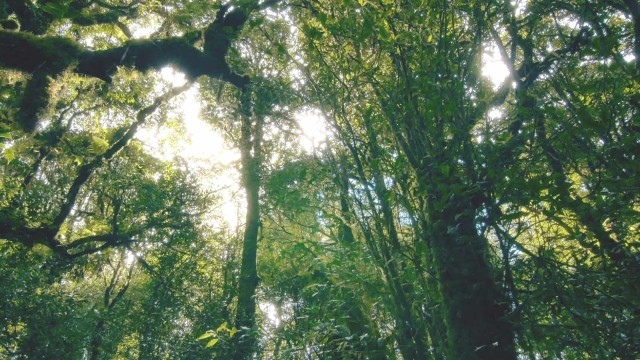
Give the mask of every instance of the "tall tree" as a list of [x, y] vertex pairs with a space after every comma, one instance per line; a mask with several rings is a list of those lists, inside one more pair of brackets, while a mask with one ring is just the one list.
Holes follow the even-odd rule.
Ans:
[[[515, 353], [512, 329], [507, 317], [508, 308], [495, 282], [487, 257], [487, 242], [477, 232], [474, 219], [483, 204], [480, 190], [473, 180], [477, 178], [470, 150], [470, 132], [479, 114], [466, 87], [477, 87], [479, 66], [478, 61], [489, 15], [480, 5], [472, 6], [450, 3], [444, 4], [436, 3], [422, 4], [417, 11], [410, 11], [410, 4], [372, 3], [354, 9], [347, 5], [339, 10], [348, 16], [343, 19], [330, 18], [326, 12], [338, 11], [340, 4], [321, 6], [310, 2], [306, 5], [312, 13], [325, 13], [307, 24], [307, 33], [311, 56], [318, 65], [318, 91], [336, 94], [334, 87], [340, 87], [335, 113], [347, 103], [360, 98], [362, 102], [350, 105], [356, 109], [337, 114], [349, 123], [351, 113], [362, 115], [372, 158], [372, 170], [382, 212], [385, 218], [391, 217], [383, 178], [376, 169], [380, 151], [371, 122], [386, 121], [398, 147], [414, 170], [424, 205], [418, 212], [425, 222], [424, 239], [431, 251], [442, 294], [442, 304], [448, 330], [449, 357], [461, 359], [488, 358], [514, 359]], [[393, 222], [389, 218], [387, 235], [391, 244], [397, 243]], [[331, 52], [335, 45], [344, 47], [346, 41], [349, 45], [346, 53]], [[456, 40], [466, 40], [467, 46], [453, 46]], [[364, 90], [355, 87], [358, 81], [369, 85]], [[409, 24], [431, 24], [416, 29]], [[355, 81], [344, 82], [344, 72]], [[417, 353], [404, 357], [417, 358], [425, 356]], [[419, 49], [414, 42], [419, 40], [425, 43]], [[424, 334], [415, 339], [424, 342]], [[423, 346], [416, 342], [417, 350]], [[391, 274], [390, 279], [399, 277]]]
[[[640, 197], [638, 189], [640, 9], [636, 0], [437, 1], [433, 0], [232, 0], [228, 1], [66, 0], [8, 0], [0, 5], [0, 310], [0, 358], [128, 358], [443, 359], [588, 358], [634, 359], [640, 356], [639, 250]], [[238, 186], [217, 187], [220, 165], [209, 169], [169, 153], [171, 146], [152, 150], [141, 128], [185, 144], [183, 119], [181, 101], [197, 95], [205, 118], [237, 151]], [[299, 143], [311, 114], [328, 125], [329, 135], [310, 150]], [[221, 222], [221, 199], [234, 197], [247, 205], [235, 232]]]
[[256, 298], [256, 290], [259, 280], [257, 272], [257, 252], [260, 223], [260, 200], [262, 155], [263, 125], [264, 119], [259, 115], [254, 117], [251, 110], [251, 92], [245, 90], [240, 96], [241, 108], [240, 112], [241, 132], [240, 144], [242, 181], [245, 191], [247, 209], [243, 239], [241, 268], [238, 286], [238, 300], [236, 320], [236, 327], [240, 330], [237, 343], [237, 349], [234, 355], [234, 359], [248, 359], [255, 351], [256, 332], [255, 328]]

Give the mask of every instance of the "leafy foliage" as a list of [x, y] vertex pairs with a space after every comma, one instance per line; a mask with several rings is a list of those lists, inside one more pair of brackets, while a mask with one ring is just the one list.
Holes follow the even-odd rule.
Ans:
[[[640, 7], [637, 1], [524, 1], [338, 0], [247, 1], [9, 0], [0, 7], [0, 357], [12, 359], [231, 359], [634, 359], [640, 357], [640, 240], [639, 162], [640, 146]], [[181, 107], [186, 98], [200, 106], [200, 129], [240, 154], [227, 162], [198, 164], [176, 148], [187, 145], [195, 110]], [[302, 117], [311, 110], [330, 128], [324, 142], [309, 149], [300, 144]], [[154, 135], [176, 139], [153, 148]], [[492, 59], [505, 69], [501, 79], [491, 68]]]

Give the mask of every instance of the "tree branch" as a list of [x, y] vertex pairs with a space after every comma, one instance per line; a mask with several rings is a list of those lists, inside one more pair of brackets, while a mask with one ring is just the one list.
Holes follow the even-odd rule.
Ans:
[[[37, 227], [30, 227], [25, 221], [5, 212], [0, 212], [0, 229], [4, 229], [0, 238], [30, 246], [37, 244], [45, 245], [64, 258], [73, 258], [92, 253], [114, 246], [115, 242], [109, 235], [98, 236], [91, 239], [80, 240], [77, 245], [65, 245], [59, 242], [56, 237], [62, 225], [69, 215], [75, 203], [82, 186], [86, 183], [95, 170], [99, 168], [104, 162], [111, 159], [128, 144], [135, 134], [139, 126], [143, 124], [146, 120], [162, 103], [188, 89], [192, 84], [188, 83], [180, 87], [175, 88], [155, 99], [152, 104], [138, 112], [135, 122], [130, 126], [125, 134], [118, 140], [103, 154], [98, 156], [88, 163], [82, 166], [68, 191], [58, 213], [50, 223]], [[101, 246], [70, 254], [68, 250], [82, 245], [91, 241], [102, 241], [106, 242]]]
[[92, 174], [102, 163], [111, 159], [128, 144], [135, 134], [139, 126], [143, 124], [149, 115], [153, 113], [160, 105], [169, 99], [181, 93], [190, 87], [190, 82], [180, 87], [175, 88], [163, 95], [155, 99], [154, 103], [138, 112], [135, 122], [129, 128], [125, 134], [118, 140], [103, 154], [97, 157], [92, 161], [83, 165], [80, 169], [65, 198], [65, 201], [61, 207], [60, 211], [53, 221], [51, 226], [57, 231], [69, 214], [75, 202], [81, 187], [89, 178]]

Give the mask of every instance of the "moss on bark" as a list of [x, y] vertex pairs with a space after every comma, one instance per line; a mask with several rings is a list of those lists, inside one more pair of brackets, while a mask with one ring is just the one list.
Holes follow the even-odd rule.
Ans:
[[20, 106], [20, 110], [16, 117], [17, 124], [24, 130], [30, 132], [35, 129], [40, 113], [48, 106], [50, 99], [49, 85], [52, 79], [76, 62], [82, 52], [81, 48], [70, 39], [59, 37], [53, 37], [43, 38], [27, 33], [0, 30], [0, 66], [13, 69], [29, 72], [32, 76], [27, 85]]
[[71, 69], [79, 74], [98, 78], [109, 82], [119, 66], [129, 67], [142, 71], [157, 69], [170, 65], [180, 70], [191, 80], [203, 75], [219, 78], [243, 89], [249, 82], [249, 77], [235, 74], [226, 62], [226, 55], [233, 40], [247, 20], [247, 13], [239, 8], [227, 13], [224, 7], [219, 12], [218, 18], [207, 28], [205, 36], [205, 52], [195, 48], [189, 36], [168, 38], [159, 40], [132, 40], [119, 47], [100, 51], [87, 51], [70, 39], [62, 37], [41, 37], [29, 33], [9, 31], [0, 29], [0, 67], [14, 69], [32, 74], [32, 78], [27, 86], [16, 120], [23, 130], [30, 132], [36, 128], [39, 114], [49, 105], [49, 87], [51, 80], [67, 69]]

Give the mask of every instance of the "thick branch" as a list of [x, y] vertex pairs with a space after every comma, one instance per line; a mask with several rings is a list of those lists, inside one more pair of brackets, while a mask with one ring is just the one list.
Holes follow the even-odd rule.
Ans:
[[90, 247], [78, 252], [72, 253], [67, 253], [66, 257], [72, 258], [76, 258], [87, 255], [92, 254], [111, 248], [122, 246], [128, 246], [135, 241], [128, 237], [119, 236], [119, 237], [111, 235], [104, 235], [104, 237], [112, 237], [110, 239], [99, 246]]
[[161, 68], [168, 65], [174, 66], [192, 80], [203, 75], [220, 78], [240, 88], [244, 87], [248, 82], [248, 77], [235, 74], [231, 70], [223, 57], [212, 57], [195, 48], [184, 38], [171, 38], [162, 40], [137, 40], [131, 41], [120, 47], [107, 50], [91, 52], [84, 52], [80, 55], [76, 73], [99, 78], [109, 83], [118, 66], [130, 67], [142, 71]]
[[[49, 104], [49, 89], [51, 80], [68, 68], [79, 74], [99, 78], [109, 83], [113, 75], [121, 65], [143, 71], [154, 69], [158, 70], [169, 65], [184, 73], [191, 81], [202, 75], [218, 78], [230, 83], [241, 89], [249, 83], [249, 77], [239, 75], [233, 72], [226, 61], [228, 50], [248, 19], [248, 12], [253, 9], [236, 8], [229, 12], [227, 6], [223, 6], [219, 9], [216, 19], [206, 28], [204, 52], [195, 47], [193, 34], [156, 40], [132, 40], [121, 46], [106, 50], [92, 51], [83, 48], [70, 39], [62, 37], [40, 37], [29, 33], [0, 30], [0, 67], [13, 69], [33, 74], [32, 78], [27, 87], [16, 119], [21, 128], [30, 133], [36, 128], [40, 114]], [[127, 36], [131, 35], [125, 25], [119, 24]], [[116, 17], [102, 20], [118, 20]]]
[[78, 74], [99, 78], [108, 82], [119, 66], [131, 67], [141, 71], [161, 68], [168, 65], [173, 65], [192, 79], [202, 75], [221, 78], [240, 88], [244, 87], [248, 82], [248, 77], [234, 74], [229, 67], [225, 58], [232, 41], [246, 21], [248, 15], [243, 11], [237, 9], [217, 20], [208, 27], [205, 36], [206, 43], [204, 52], [192, 46], [191, 41], [186, 37], [157, 40], [134, 40], [126, 43], [122, 46], [106, 50], [96, 51], [87, 51], [69, 39], [60, 37], [39, 37], [32, 34], [0, 30], [0, 66], [30, 73], [34, 73], [39, 70], [44, 70], [47, 75], [56, 75], [71, 65], [77, 63], [75, 70]]
[[13, 242], [20, 243], [28, 247], [38, 244], [42, 244], [48, 246], [46, 240], [51, 237], [51, 231], [45, 227], [37, 228], [32, 228], [25, 226], [25, 224], [4, 213], [0, 213], [0, 227], [2, 231], [0, 234], [0, 239], [4, 239]]
[[82, 52], [82, 49], [70, 39], [59, 37], [39, 37], [28, 33], [0, 30], [0, 67], [10, 68], [30, 73], [43, 69], [52, 74], [56, 74], [62, 71], [73, 62], [77, 60]]

